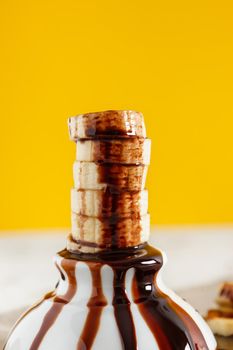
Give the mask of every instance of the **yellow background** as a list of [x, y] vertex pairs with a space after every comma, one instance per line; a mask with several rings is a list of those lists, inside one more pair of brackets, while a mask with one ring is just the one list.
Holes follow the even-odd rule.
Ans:
[[69, 227], [70, 215], [69, 191], [72, 185], [72, 163], [75, 157], [75, 145], [68, 140], [66, 117], [79, 113], [109, 109], [135, 109], [144, 112], [149, 137], [153, 139], [152, 160], [149, 173], [150, 209], [153, 224], [220, 223], [233, 221], [233, 106], [232, 102], [233, 84], [233, 1], [202, 1], [94, 0], [13, 0], [1, 1], [0, 16], [1, 53], [0, 58], [1, 99], [0, 108], [1, 117], [0, 130], [1, 162], [0, 183], [1, 189], [0, 212], [0, 228]]

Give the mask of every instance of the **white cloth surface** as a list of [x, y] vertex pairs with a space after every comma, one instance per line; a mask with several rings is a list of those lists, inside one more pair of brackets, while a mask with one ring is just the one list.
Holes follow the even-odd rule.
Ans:
[[[217, 291], [218, 284], [225, 280], [233, 280], [233, 227], [160, 227], [152, 229], [151, 244], [165, 251], [169, 261], [163, 269], [164, 281], [168, 286], [176, 291], [202, 313], [210, 307]], [[39, 298], [48, 291], [53, 289], [58, 279], [59, 274], [52, 262], [52, 258], [58, 250], [62, 250], [65, 246], [65, 240], [68, 230], [41, 231], [33, 231], [4, 233], [0, 232], [0, 345], [3, 338], [18, 316], [19, 312]]]

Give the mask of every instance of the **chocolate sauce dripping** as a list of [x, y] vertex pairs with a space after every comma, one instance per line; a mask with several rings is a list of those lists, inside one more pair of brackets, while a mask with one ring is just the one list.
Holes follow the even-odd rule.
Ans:
[[167, 301], [170, 306], [182, 320], [191, 334], [194, 345], [195, 350], [204, 349], [208, 349], [206, 342], [202, 334], [202, 333], [197, 325], [186, 311], [177, 304], [170, 298], [160, 290], [157, 288], [158, 290], [160, 295], [167, 300]]
[[[189, 344], [191, 350], [208, 350], [208, 347], [202, 334], [199, 328], [186, 311], [174, 302], [166, 295], [158, 289], [155, 283], [155, 278], [157, 273], [163, 265], [163, 259], [160, 251], [148, 245], [141, 245], [140, 247], [136, 247], [124, 249], [118, 249], [100, 252], [95, 254], [75, 253], [64, 251], [59, 254], [70, 259], [75, 259], [83, 261], [90, 261], [98, 263], [107, 264], [113, 268], [115, 274], [114, 283], [114, 314], [122, 337], [124, 348], [126, 350], [136, 349], [136, 343], [134, 326], [132, 316], [130, 316], [130, 311], [127, 297], [125, 293], [125, 272], [131, 268], [135, 268], [135, 275], [133, 281], [132, 292], [134, 300], [138, 307], [140, 312], [145, 320], [161, 350], [183, 350]], [[128, 326], [129, 327], [127, 333], [123, 328]], [[121, 306], [126, 304], [126, 307]], [[128, 339], [131, 335], [131, 340]]]
[[107, 305], [107, 301], [103, 293], [102, 286], [101, 274], [101, 270], [102, 264], [98, 263], [88, 263], [91, 272], [92, 278], [92, 294], [89, 301], [87, 305], [89, 310], [85, 323], [84, 327], [80, 336], [77, 346], [77, 350], [90, 350], [94, 342], [96, 335], [98, 331], [103, 308]]
[[126, 270], [122, 270], [121, 268], [114, 268], [114, 279], [113, 283], [114, 293], [113, 302], [115, 319], [120, 333], [123, 349], [137, 350], [137, 344], [135, 328], [133, 319], [130, 308], [130, 302], [127, 297], [125, 290], [125, 280]]
[[[55, 290], [52, 291], [47, 293], [36, 303], [22, 314], [20, 318], [18, 319], [10, 333], [8, 337], [9, 338], [15, 329], [24, 318], [30, 313], [36, 309], [46, 300], [53, 298], [56, 294], [56, 290], [59, 284], [59, 281], [58, 281], [55, 287]], [[56, 267], [59, 269], [61, 276], [62, 279], [65, 279], [64, 275], [57, 263], [55, 262]], [[4, 346], [4, 348], [3, 350], [6, 348]]]
[[140, 311], [148, 326], [152, 332], [160, 348], [164, 350], [179, 350], [184, 349], [188, 343], [192, 350], [196, 350], [200, 349], [204, 350], [208, 350], [208, 347], [200, 330], [196, 324], [186, 311], [185, 311], [157, 288], [155, 282], [155, 274], [156, 272], [153, 266], [146, 267], [142, 265], [136, 267], [132, 290], [134, 298], [134, 302], [137, 304]]
[[[99, 178], [98, 182], [107, 184], [110, 187], [121, 191], [124, 190], [137, 191], [141, 190], [142, 178], [145, 165], [140, 163], [135, 164], [117, 163], [118, 162], [113, 163], [109, 163], [95, 162], [98, 164]], [[129, 173], [131, 167], [137, 168], [137, 174], [134, 175], [136, 180], [133, 188], [132, 184], [128, 182], [133, 180]]]
[[[59, 284], [59, 280], [55, 286], [55, 290], [47, 293], [36, 303], [22, 314], [22, 315], [17, 321], [13, 327], [9, 335], [8, 336], [6, 343], [3, 349], [4, 350], [8, 341], [8, 340], [11, 336], [11, 335], [22, 320], [29, 314], [36, 309], [46, 300], [53, 298], [56, 294], [56, 290]], [[56, 267], [59, 269], [61, 276], [61, 277], [64, 281], [65, 278], [64, 275], [62, 271], [56, 262], [55, 263]]]
[[[108, 160], [112, 157], [111, 152], [111, 148], [112, 146], [109, 140], [105, 139], [101, 148], [97, 147], [94, 149], [95, 154], [94, 158], [98, 160], [99, 154], [105, 161], [96, 161], [98, 168], [98, 182], [107, 184], [106, 190], [103, 196], [102, 201], [103, 214], [97, 219], [101, 220], [103, 226], [102, 245], [109, 245], [114, 248], [115, 247], [127, 246], [126, 242], [126, 237], [122, 235], [120, 238], [119, 234], [121, 225], [120, 221], [121, 217], [117, 212], [119, 196], [120, 191], [127, 191], [130, 187], [128, 182], [131, 177], [127, 174], [128, 170], [128, 167], [133, 167], [137, 168], [139, 172], [137, 182], [137, 186], [136, 190], [139, 191], [141, 186], [141, 178], [142, 176], [139, 170], [145, 166], [142, 164], [122, 164], [118, 161], [122, 158], [123, 147], [118, 146], [118, 153], [115, 149], [114, 153], [115, 159], [114, 163], [108, 163]], [[141, 230], [139, 217], [135, 218], [138, 223], [133, 236], [134, 236], [135, 242], [138, 242], [138, 238]], [[109, 206], [112, 214], [106, 218], [104, 215], [104, 211], [109, 212]], [[132, 191], [133, 194], [136, 191]]]
[[3, 350], [5, 349], [6, 345], [12, 334], [16, 328], [25, 317], [30, 313], [36, 309], [46, 300], [53, 298], [55, 295], [55, 291], [53, 291], [48, 293], [42, 298], [42, 299], [26, 311], [25, 311], [15, 324], [12, 329], [9, 335], [8, 336], [5, 346], [4, 345]]
[[[110, 236], [111, 247], [116, 247], [118, 244], [118, 232], [116, 229], [116, 225], [118, 221], [119, 217], [118, 213], [117, 212], [117, 193], [114, 193], [111, 189], [107, 187], [103, 197], [102, 204], [102, 208], [107, 208], [110, 204], [112, 214], [109, 218], [105, 218], [103, 217], [101, 221], [104, 225], [104, 229], [103, 230], [104, 232], [102, 240], [102, 244], [105, 244], [107, 240], [108, 241]], [[109, 203], [109, 199], [111, 195], [111, 199], [112, 197], [111, 203]], [[110, 233], [109, 230], [109, 226], [110, 228]]]
[[[132, 212], [130, 216], [126, 216], [120, 215], [118, 211], [120, 198], [120, 192], [116, 189], [109, 186], [106, 189], [102, 199], [102, 207], [103, 215], [97, 219], [102, 221], [103, 227], [103, 232], [101, 244], [102, 246], [109, 245], [113, 248], [118, 247], [127, 246], [128, 243], [127, 230], [125, 229], [123, 221], [126, 221], [128, 218], [135, 221], [135, 224], [132, 230], [134, 232], [129, 232], [132, 238], [131, 246], [132, 246], [138, 243], [141, 230], [140, 219], [140, 215], [136, 213]], [[101, 168], [102, 175], [107, 180], [107, 168]], [[139, 191], [126, 191], [132, 196], [139, 196]], [[105, 212], [111, 213], [106, 217]], [[120, 235], [121, 231], [124, 232], [125, 233]], [[123, 231], [121, 229], [123, 226]], [[105, 175], [103, 175], [104, 171]]]
[[[101, 206], [101, 215], [106, 218], [114, 216], [123, 217], [127, 217], [131, 211], [131, 216], [134, 216], [136, 218], [140, 218], [140, 207], [139, 203], [141, 191], [123, 191], [119, 192], [108, 187], [103, 194]], [[127, 203], [127, 205], [124, 204]]]
[[[68, 277], [68, 289], [65, 294], [61, 296], [57, 296], [54, 298], [52, 306], [45, 316], [39, 331], [34, 340], [29, 350], [37, 350], [45, 336], [54, 323], [61, 312], [64, 306], [71, 301], [76, 292], [77, 288], [75, 273], [77, 261], [68, 261], [64, 259], [61, 263], [62, 268], [64, 269]], [[62, 278], [65, 278], [62, 272]]]
[[133, 293], [134, 301], [138, 306], [139, 310], [151, 331], [160, 349], [167, 350], [181, 350], [185, 349], [186, 345], [189, 344], [191, 349], [195, 349], [193, 345], [192, 340], [187, 333], [187, 332], [183, 323], [171, 309], [167, 303], [156, 291], [154, 285], [154, 278], [155, 270], [151, 270], [147, 271], [136, 268], [132, 291]]
[[[103, 232], [104, 231], [102, 242], [104, 245], [108, 239], [109, 241], [109, 235], [111, 238], [111, 245], [112, 247], [116, 247], [118, 242], [118, 236], [116, 228], [116, 224], [119, 216], [116, 213], [117, 205], [116, 198], [113, 197], [111, 204], [113, 214], [107, 219], [102, 218], [102, 222], [104, 226]], [[100, 162], [99, 171], [99, 183], [103, 182], [108, 184], [109, 185], [112, 180], [110, 180], [108, 167], [106, 168], [103, 163], [101, 164]], [[109, 195], [111, 195], [111, 190], [107, 187], [104, 195], [102, 205], [103, 207], [107, 207], [109, 199]], [[103, 159], [109, 159], [110, 149], [109, 143], [105, 143], [104, 155]], [[98, 150], [94, 151], [98, 153]], [[112, 192], [113, 196], [115, 195]], [[109, 230], [109, 226], [110, 228], [110, 233]], [[112, 164], [109, 165], [112, 166]]]
[[[137, 161], [135, 162], [140, 162], [143, 158], [143, 148], [144, 138], [128, 138], [130, 137], [121, 139], [115, 138], [114, 140], [110, 138], [104, 138], [100, 140], [96, 139], [94, 141], [94, 157], [98, 162], [109, 163], [127, 163], [126, 158], [129, 162], [131, 156]], [[127, 151], [131, 153], [129, 155], [124, 152]], [[85, 142], [85, 140], [79, 140], [79, 142]], [[130, 149], [126, 149], [128, 144]], [[126, 147], [125, 144], [123, 144], [126, 143]], [[128, 159], [127, 156], [128, 155]]]

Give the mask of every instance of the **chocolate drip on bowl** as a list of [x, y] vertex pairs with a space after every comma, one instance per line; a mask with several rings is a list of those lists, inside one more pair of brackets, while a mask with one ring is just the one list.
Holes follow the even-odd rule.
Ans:
[[[77, 329], [77, 333], [76, 346], [77, 350], [87, 350], [96, 349], [95, 343], [104, 314], [104, 309], [111, 307], [105, 296], [106, 291], [101, 276], [101, 270], [105, 265], [112, 271], [114, 278], [109, 280], [110, 284], [107, 288], [112, 288], [112, 301], [113, 311], [112, 316], [118, 329], [121, 342], [121, 349], [128, 350], [146, 349], [138, 344], [139, 338], [142, 339], [143, 335], [136, 327], [137, 319], [132, 307], [137, 308], [154, 338], [154, 347], [163, 350], [187, 350], [187, 345], [190, 350], [215, 350], [208, 347], [201, 331], [193, 319], [157, 285], [157, 275], [163, 264], [163, 258], [161, 252], [147, 244], [136, 247], [120, 249], [104, 250], [94, 254], [77, 251], [73, 253], [67, 250], [60, 251], [58, 261], [65, 273], [60, 277], [68, 283], [66, 293], [62, 295], [56, 295], [52, 302], [52, 306], [47, 312], [37, 333], [29, 349], [34, 350], [39, 349], [52, 327], [56, 327], [56, 322], [64, 307], [69, 304], [73, 305], [74, 319], [71, 327], [75, 329], [75, 318], [80, 317], [79, 308], [89, 308], [86, 316], [82, 319], [83, 323], [81, 329]], [[86, 304], [76, 305], [78, 291], [77, 286], [85, 282], [85, 277], [82, 282], [82, 275], [75, 273], [76, 267], [80, 262], [91, 272], [91, 295]], [[133, 268], [134, 274], [131, 284], [132, 294], [132, 300], [129, 300], [126, 290], [126, 272]], [[79, 296], [78, 301], [86, 300], [84, 295]], [[101, 333], [109, 331], [101, 329]]]
[[209, 350], [200, 330], [190, 316], [167, 296], [159, 290], [154, 281], [155, 275], [155, 270], [151, 267], [145, 269], [143, 265], [141, 267], [136, 269], [133, 287], [134, 302], [137, 304], [140, 311], [148, 326], [152, 332], [158, 344], [160, 349], [169, 350], [176, 350], [185, 349], [188, 344], [191, 349], [202, 349]]
[[124, 349], [128, 349], [137, 350], [137, 343], [135, 327], [133, 319], [130, 308], [130, 303], [125, 290], [125, 281], [126, 269], [119, 268], [115, 267], [114, 270], [114, 280], [113, 285], [114, 291], [113, 302], [115, 319], [121, 336], [122, 346]]
[[[163, 258], [160, 251], [148, 245], [143, 245], [140, 247], [102, 251], [95, 254], [77, 253], [72, 253], [66, 250], [59, 253], [63, 258], [76, 260], [85, 262], [92, 268], [92, 280], [94, 290], [97, 291], [96, 297], [97, 303], [101, 307], [97, 311], [97, 318], [98, 322], [96, 322], [95, 313], [90, 311], [85, 322], [85, 331], [92, 323], [91, 334], [97, 334], [100, 318], [103, 307], [105, 307], [102, 288], [97, 289], [95, 286], [101, 286], [101, 280], [99, 272], [93, 276], [93, 271], [99, 270], [99, 265], [107, 265], [112, 268], [114, 273], [113, 288], [114, 292], [113, 297], [114, 314], [121, 338], [122, 344], [122, 348], [126, 350], [137, 350], [137, 338], [135, 329], [134, 320], [131, 310], [131, 304], [126, 294], [125, 279], [126, 272], [131, 268], [135, 269], [132, 287], [133, 302], [137, 305], [138, 309], [148, 326], [153, 335], [156, 342], [161, 350], [185, 350], [187, 345], [192, 350], [209, 350], [201, 331], [189, 314], [163, 292], [158, 287], [156, 283], [157, 274], [163, 265]], [[86, 344], [82, 335], [79, 350], [91, 349], [89, 339]], [[92, 335], [91, 342], [93, 345], [94, 340]]]
[[101, 316], [103, 309], [107, 304], [107, 302], [102, 290], [101, 271], [101, 264], [95, 263], [88, 263], [92, 276], [92, 294], [90, 299], [87, 305], [89, 310], [85, 323], [84, 327], [80, 336], [77, 347], [77, 350], [86, 350], [91, 349], [95, 339], [99, 327]]
[[[34, 305], [31, 307], [25, 312], [22, 315], [15, 324], [10, 333], [8, 337], [8, 341], [15, 330], [22, 321], [32, 312], [41, 306], [44, 301], [51, 299], [56, 296], [55, 291], [51, 291], [53, 292], [46, 293], [46, 295]], [[4, 350], [6, 349], [7, 343], [6, 343], [3, 349]]]
[[[67, 291], [64, 295], [60, 296], [57, 295], [53, 300], [52, 306], [51, 306], [50, 310], [46, 313], [39, 331], [32, 343], [30, 350], [35, 350], [39, 349], [40, 345], [42, 342], [45, 336], [55, 322], [65, 305], [69, 303], [75, 294], [77, 287], [75, 273], [77, 261], [64, 259], [61, 263], [61, 266], [65, 271], [68, 278], [68, 287]], [[64, 278], [63, 275], [60, 276]]]

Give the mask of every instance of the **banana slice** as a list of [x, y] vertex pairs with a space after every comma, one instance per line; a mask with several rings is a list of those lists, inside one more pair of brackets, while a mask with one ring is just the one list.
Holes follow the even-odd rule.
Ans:
[[72, 239], [83, 246], [104, 249], [114, 247], [129, 247], [138, 245], [147, 241], [149, 237], [150, 227], [150, 216], [147, 214], [136, 220], [133, 216], [126, 218], [118, 217], [111, 220], [108, 218], [95, 218], [72, 213]]
[[232, 308], [233, 310], [233, 282], [227, 282], [223, 284], [222, 284], [220, 288], [218, 297], [217, 297], [216, 301], [219, 306], [227, 308]]
[[93, 162], [82, 162], [76, 161], [73, 166], [74, 184], [75, 189], [92, 189], [96, 190], [105, 189], [108, 187], [114, 188], [118, 190], [139, 191], [145, 188], [146, 177], [147, 173], [147, 166], [141, 164], [137, 165], [115, 164], [111, 164], [105, 163], [97, 164]]
[[133, 111], [122, 111], [110, 110], [108, 111], [99, 112], [93, 113], [89, 113], [69, 118], [68, 124], [69, 128], [70, 138], [75, 141], [80, 138], [99, 138], [108, 136], [109, 137], [146, 137], [146, 132], [143, 115], [139, 112]]
[[67, 238], [67, 243], [66, 247], [68, 251], [75, 253], [79, 252], [86, 253], [90, 254], [97, 253], [103, 250], [104, 249], [99, 247], [95, 244], [87, 244], [83, 245], [81, 241], [75, 241], [72, 236], [73, 235], [69, 235]]
[[213, 332], [214, 333], [223, 336], [227, 337], [233, 335], [233, 310], [230, 312], [225, 312], [218, 310], [209, 310], [207, 316], [206, 315], [206, 320], [210, 327]]
[[78, 140], [77, 144], [76, 161], [91, 161], [111, 163], [120, 163], [137, 164], [139, 163], [148, 165], [150, 162], [150, 156], [151, 140], [142, 138], [133, 138], [129, 139], [117, 139], [87, 140]]
[[127, 191], [119, 192], [112, 192], [109, 190], [83, 190], [71, 189], [71, 206], [72, 212], [77, 214], [95, 217], [110, 217], [114, 215], [118, 215], [124, 217], [130, 216], [132, 214], [138, 217], [145, 215], [148, 211], [148, 191], [146, 190], [134, 192]]

